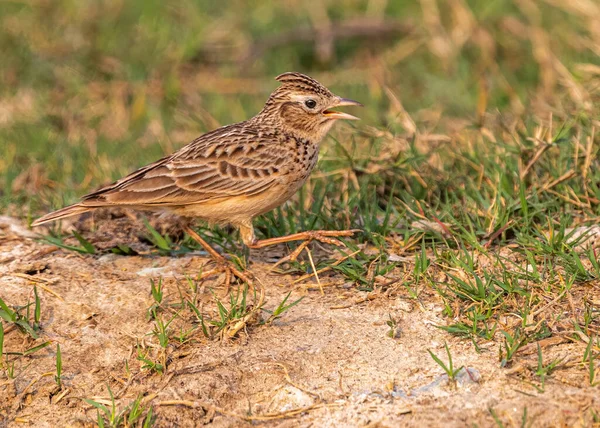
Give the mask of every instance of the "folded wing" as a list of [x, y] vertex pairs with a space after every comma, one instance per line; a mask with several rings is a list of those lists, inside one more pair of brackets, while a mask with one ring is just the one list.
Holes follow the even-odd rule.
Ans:
[[84, 197], [81, 205], [88, 206], [121, 205], [150, 206], [156, 205], [173, 206], [195, 204], [220, 198], [245, 195], [250, 196], [263, 192], [278, 182], [283, 172], [280, 167], [285, 163], [286, 151], [274, 141], [263, 141], [255, 135], [245, 134], [243, 128], [235, 132], [226, 128], [221, 129], [220, 135], [213, 133], [207, 134], [174, 154], [138, 170], [116, 182]]

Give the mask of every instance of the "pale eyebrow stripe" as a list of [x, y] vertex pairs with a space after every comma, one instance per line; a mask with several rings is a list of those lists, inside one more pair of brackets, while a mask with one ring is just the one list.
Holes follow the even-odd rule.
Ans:
[[296, 101], [303, 101], [307, 99], [314, 99], [314, 97], [310, 95], [299, 95], [295, 94], [290, 96], [290, 99]]

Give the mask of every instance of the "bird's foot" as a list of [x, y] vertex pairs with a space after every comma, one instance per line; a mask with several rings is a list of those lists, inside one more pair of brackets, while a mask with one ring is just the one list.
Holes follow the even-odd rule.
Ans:
[[344, 246], [343, 242], [334, 238], [341, 237], [348, 237], [354, 235], [352, 234], [362, 231], [357, 229], [351, 230], [342, 230], [338, 231], [332, 230], [318, 230], [306, 231], [284, 236], [256, 241], [247, 246], [254, 249], [262, 248], [273, 245], [295, 241], [304, 241], [293, 251], [287, 256], [279, 260], [273, 267], [274, 268], [282, 263], [295, 261], [300, 254], [312, 241], [316, 241], [337, 246]]
[[298, 241], [305, 241], [310, 242], [316, 240], [321, 242], [338, 246], [344, 246], [343, 242], [333, 238], [340, 237], [347, 237], [351, 236], [355, 233], [362, 231], [358, 229], [354, 229], [352, 230], [342, 230], [338, 231], [334, 230], [314, 230], [301, 232], [280, 237], [261, 240], [258, 240], [248, 245], [251, 248], [256, 249], [287, 242]]
[[217, 265], [212, 269], [201, 272], [200, 279], [204, 279], [214, 275], [225, 273], [225, 279], [224, 283], [226, 287], [229, 287], [233, 279], [237, 278], [242, 282], [246, 283], [251, 287], [253, 283], [249, 275], [243, 272], [236, 267], [234, 263], [228, 260], [221, 256], [220, 259], [214, 259]]
[[225, 284], [228, 289], [232, 279], [236, 278], [246, 283], [250, 286], [254, 285], [248, 274], [243, 272], [236, 267], [234, 263], [228, 260], [220, 254], [213, 248], [201, 237], [194, 231], [190, 228], [186, 226], [185, 230], [187, 234], [204, 248], [216, 263], [216, 267], [212, 269], [202, 272], [199, 279], [204, 279], [216, 274], [225, 273]]

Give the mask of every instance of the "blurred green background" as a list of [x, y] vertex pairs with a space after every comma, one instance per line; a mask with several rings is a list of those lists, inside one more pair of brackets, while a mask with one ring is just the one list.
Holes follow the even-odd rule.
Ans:
[[[358, 112], [363, 120], [353, 130], [347, 125], [338, 126], [324, 148], [326, 160], [328, 145], [353, 141], [357, 158], [378, 154], [360, 147], [400, 140], [407, 142], [450, 142], [472, 150], [476, 142], [506, 140], [503, 126], [535, 132], [534, 126], [548, 127], [551, 133], [574, 118], [585, 125], [585, 136], [598, 124], [600, 72], [600, 4], [587, 0], [396, 1], [386, 0], [353, 0], [310, 2], [288, 0], [273, 2], [244, 1], [72, 0], [0, 1], [0, 210], [16, 215], [31, 216], [75, 201], [78, 196], [186, 144], [200, 134], [218, 126], [247, 119], [257, 112], [277, 83], [272, 78], [285, 71], [300, 71], [315, 77], [338, 94], [362, 101], [366, 107]], [[439, 167], [451, 181], [455, 174], [477, 174], [477, 169], [461, 170], [451, 161]], [[408, 182], [407, 192], [435, 205], [430, 193], [419, 195]], [[354, 171], [379, 171], [367, 162], [351, 166]], [[418, 162], [392, 173], [419, 173]], [[520, 165], [522, 153], [514, 152], [514, 170]], [[524, 145], [533, 135], [522, 132]], [[385, 164], [397, 166], [397, 159]]]

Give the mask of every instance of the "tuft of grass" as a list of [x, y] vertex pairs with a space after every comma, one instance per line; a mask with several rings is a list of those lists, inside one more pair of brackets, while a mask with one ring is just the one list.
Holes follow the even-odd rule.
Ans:
[[277, 319], [281, 317], [287, 311], [301, 302], [305, 298], [303, 296], [296, 300], [288, 304], [286, 304], [292, 292], [290, 291], [273, 311], [262, 308], [261, 309], [266, 312], [270, 314], [270, 316], [266, 320], [261, 323], [265, 324], [269, 324], [273, 322]]
[[162, 276], [156, 281], [150, 278], [151, 290], [151, 295], [154, 301], [152, 305], [146, 310], [147, 319], [156, 319], [157, 313], [161, 308], [163, 302], [164, 290], [163, 291]]
[[167, 348], [172, 331], [169, 327], [175, 319], [180, 315], [175, 314], [166, 322], [160, 317], [155, 318], [154, 323], [155, 324], [152, 333], [158, 340], [160, 346], [164, 351]]
[[[373, 291], [375, 287], [375, 281], [377, 277], [381, 277], [390, 273], [398, 265], [394, 262], [389, 260], [389, 254], [383, 249], [374, 254], [367, 254], [364, 252], [358, 252], [354, 257], [346, 258], [343, 262], [336, 265], [330, 265], [334, 271], [338, 272], [344, 276], [346, 280], [353, 282], [357, 285], [357, 289], [361, 291]], [[349, 250], [353, 252], [359, 248], [349, 244]]]
[[[34, 306], [34, 314], [33, 323], [31, 319], [30, 308], [32, 303], [28, 303], [26, 306], [16, 307], [13, 311], [0, 297], [0, 318], [1, 318], [8, 322], [13, 323], [22, 331], [27, 333], [34, 339], [38, 339], [39, 337], [38, 333], [40, 328], [41, 308], [40, 300], [37, 292], [37, 288], [34, 286], [35, 301], [33, 302]], [[25, 313], [21, 312], [25, 309]]]
[[527, 340], [525, 336], [519, 328], [516, 328], [512, 334], [506, 331], [501, 331], [504, 336], [503, 348], [501, 344], [499, 353], [500, 355], [500, 361], [501, 367], [508, 367], [512, 362], [513, 358], [515, 354], [523, 345], [527, 343]]
[[[154, 324], [152, 332], [149, 334], [156, 338], [159, 346], [157, 355], [152, 356], [150, 350], [147, 352], [143, 352], [138, 346], [137, 358], [142, 364], [142, 369], [147, 369], [161, 374], [165, 373], [168, 367], [168, 358], [167, 354], [170, 341], [175, 336], [171, 325], [175, 320], [179, 318], [179, 313], [173, 314], [171, 318], [166, 321], [162, 316], [158, 316], [154, 312]], [[179, 341], [181, 341], [181, 334], [179, 337]]]
[[399, 329], [397, 320], [394, 319], [391, 314], [388, 314], [389, 319], [386, 321], [386, 325], [387, 325], [389, 329], [387, 333], [387, 336], [393, 339], [395, 339], [399, 337]]
[[204, 337], [208, 338], [212, 337], [210, 330], [205, 321], [205, 317], [199, 308], [190, 300], [187, 301], [188, 306], [192, 311], [196, 317], [199, 322], [201, 327], [201, 331], [204, 336]]
[[213, 297], [217, 307], [218, 318], [213, 319], [208, 321], [214, 328], [211, 334], [213, 336], [225, 331], [229, 327], [235, 324], [250, 314], [253, 308], [248, 303], [248, 286], [244, 284], [244, 287], [229, 295], [229, 300], [227, 308], [222, 302], [213, 292]]
[[564, 359], [564, 358], [552, 360], [548, 365], [544, 365], [543, 361], [543, 357], [541, 347], [538, 341], [537, 346], [537, 369], [535, 375], [540, 378], [540, 387], [535, 386], [541, 394], [545, 391], [545, 382], [547, 377], [551, 375], [556, 368]]
[[151, 407], [146, 408], [143, 402], [143, 396], [139, 395], [135, 400], [122, 408], [118, 408], [114, 395], [109, 385], [107, 385], [110, 399], [110, 406], [91, 399], [84, 399], [85, 402], [97, 409], [97, 423], [98, 427], [118, 428], [124, 426], [140, 426], [145, 428], [153, 426], [155, 418]]
[[[165, 373], [166, 367], [165, 362], [165, 358], [161, 358], [162, 361], [155, 359], [151, 356], [149, 352], [144, 352], [138, 345], [137, 350], [137, 360], [140, 361], [142, 370], [147, 370], [161, 374]], [[161, 355], [164, 356], [164, 354]]]
[[594, 355], [593, 348], [594, 341], [592, 337], [590, 337], [584, 353], [583, 360], [584, 364], [587, 359], [588, 377], [588, 381], [590, 386], [596, 386], [600, 384], [600, 380], [596, 380], [597, 376], [595, 361], [596, 361], [596, 356]]
[[442, 368], [447, 375], [449, 379], [452, 383], [456, 383], [456, 376], [464, 366], [462, 366], [456, 369], [454, 367], [452, 357], [448, 346], [446, 342], [444, 342], [444, 345], [448, 359], [448, 364], [444, 363], [441, 359], [430, 350], [427, 350], [430, 355], [435, 362]]
[[413, 288], [409, 288], [409, 293], [412, 298], [417, 298], [419, 294], [419, 286], [422, 281], [427, 281], [428, 279], [426, 275], [427, 271], [430, 266], [431, 262], [426, 252], [425, 241], [426, 240], [422, 240], [421, 246], [421, 250], [420, 254], [416, 254], [415, 259], [412, 278]]
[[[193, 299], [185, 298], [184, 304], [194, 315], [196, 327], [203, 336], [210, 340], [220, 337], [222, 339], [230, 339], [236, 336], [238, 332], [252, 325], [268, 325], [280, 318], [289, 310], [300, 303], [304, 297], [289, 302], [291, 291], [272, 309], [264, 308], [264, 294], [257, 295], [255, 290], [253, 295], [249, 295], [248, 285], [244, 286], [230, 293], [227, 301], [223, 301], [211, 291], [215, 308], [208, 313], [204, 312]], [[188, 340], [195, 330], [189, 329], [181, 329], [180, 340]], [[270, 314], [266, 319], [261, 319], [260, 311]], [[252, 303], [248, 302], [251, 297]]]

